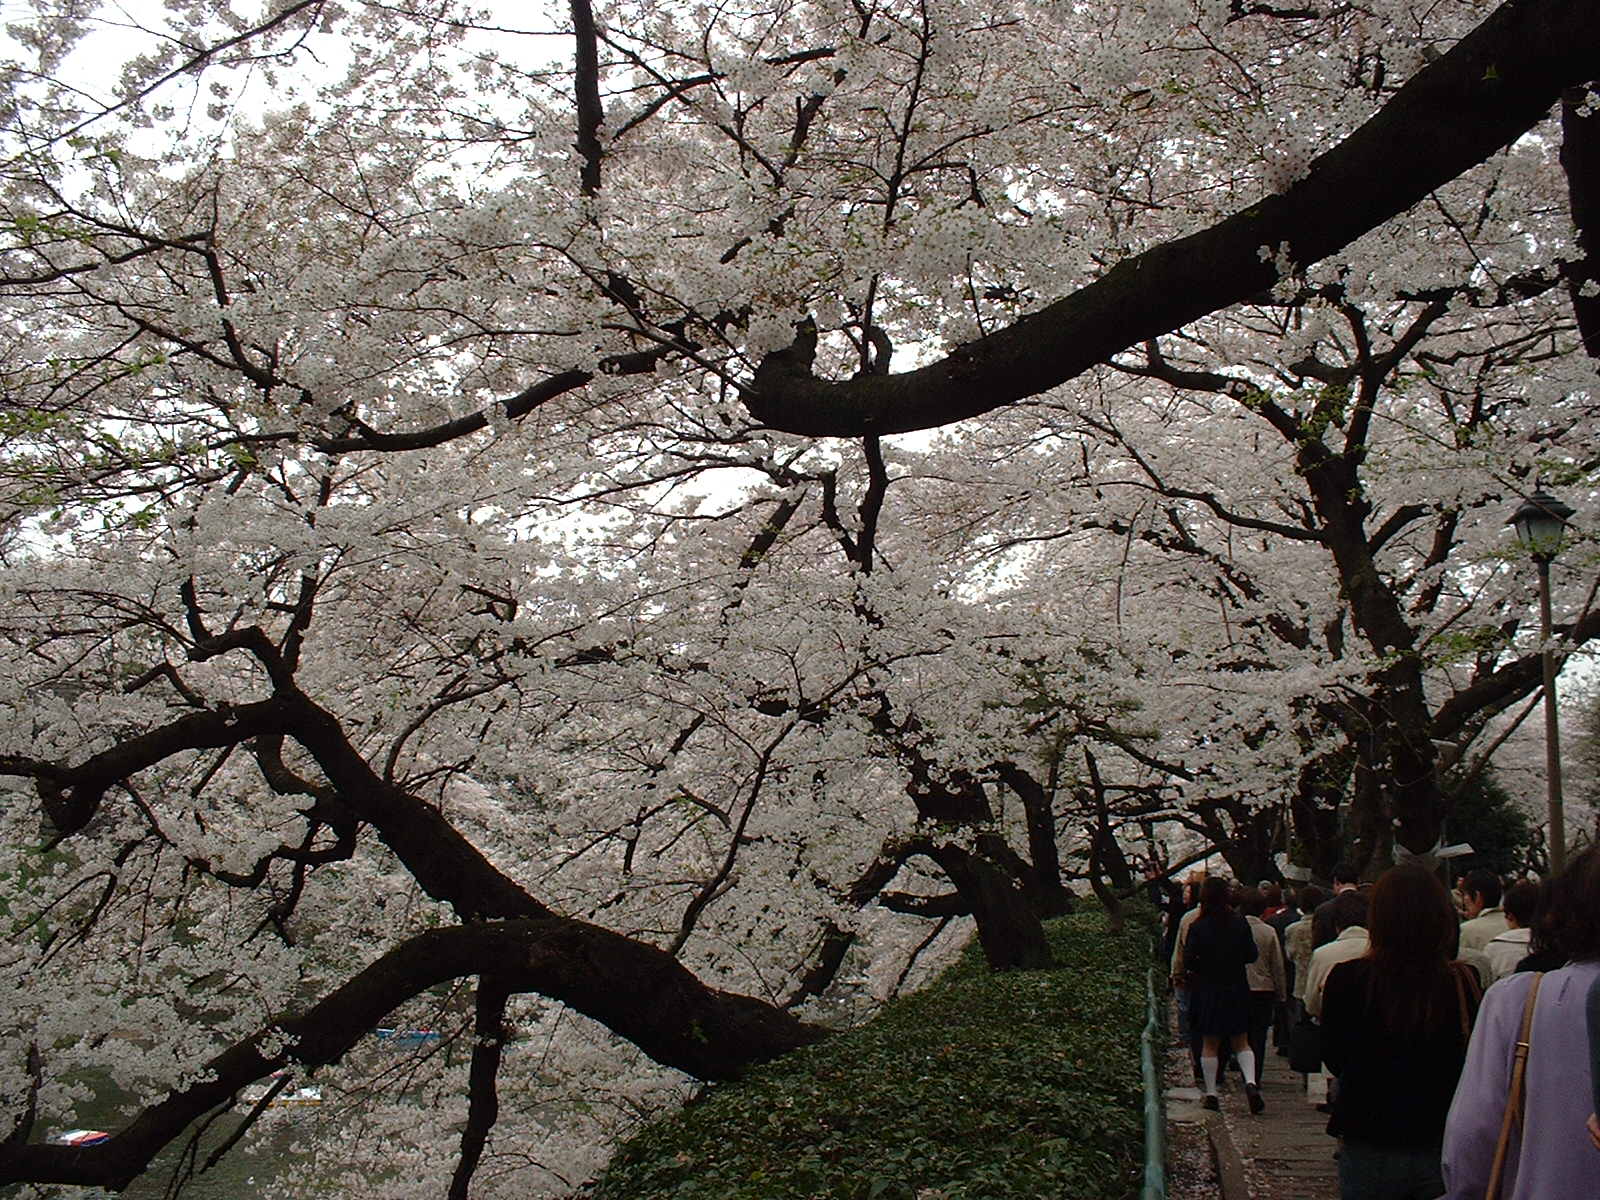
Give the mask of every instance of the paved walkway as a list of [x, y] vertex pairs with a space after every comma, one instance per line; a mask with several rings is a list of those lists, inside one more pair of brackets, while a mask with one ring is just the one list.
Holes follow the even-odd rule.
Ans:
[[[1261, 1086], [1267, 1109], [1259, 1116], [1250, 1115], [1238, 1073], [1229, 1071], [1222, 1098], [1222, 1111], [1214, 1114], [1201, 1108], [1198, 1088], [1169, 1086], [1167, 1093], [1168, 1125], [1205, 1127], [1214, 1148], [1223, 1200], [1338, 1200], [1336, 1140], [1325, 1133], [1327, 1115], [1317, 1112], [1300, 1075], [1289, 1070], [1285, 1059], [1269, 1049]], [[1171, 1052], [1184, 1061], [1187, 1052], [1174, 1041]], [[1180, 1075], [1191, 1074], [1185, 1063]], [[1180, 1074], [1174, 1069], [1167, 1078]]]

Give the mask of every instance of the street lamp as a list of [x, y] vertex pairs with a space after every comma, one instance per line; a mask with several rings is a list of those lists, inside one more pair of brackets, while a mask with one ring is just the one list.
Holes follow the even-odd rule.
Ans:
[[1552, 623], [1549, 566], [1560, 548], [1567, 521], [1575, 514], [1571, 507], [1541, 490], [1526, 499], [1510, 519], [1519, 540], [1537, 565], [1539, 585], [1541, 657], [1542, 662], [1547, 769], [1547, 787], [1550, 871], [1553, 875], [1565, 866], [1565, 838], [1554, 657], [1550, 644]]

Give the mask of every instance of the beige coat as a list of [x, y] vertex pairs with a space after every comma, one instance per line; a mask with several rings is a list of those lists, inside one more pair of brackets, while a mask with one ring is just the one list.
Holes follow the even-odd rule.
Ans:
[[1180, 919], [1169, 971], [1170, 977], [1174, 986], [1182, 986], [1185, 975], [1183, 959], [1187, 935], [1200, 910], [1197, 906], [1186, 911]]
[[1314, 929], [1312, 917], [1308, 914], [1286, 928], [1284, 937], [1288, 956], [1295, 966], [1295, 998], [1304, 1002], [1309, 975], [1310, 963], [1314, 948]]
[[1486, 908], [1477, 916], [1462, 923], [1460, 927], [1460, 947], [1464, 950], [1483, 950], [1490, 940], [1509, 929], [1508, 921], [1500, 907]]
[[1271, 992], [1277, 1000], [1282, 1001], [1286, 996], [1286, 969], [1276, 930], [1257, 917], [1247, 916], [1247, 921], [1258, 951], [1256, 960], [1246, 966], [1246, 975], [1250, 991], [1254, 993]]
[[1307, 1012], [1314, 1017], [1320, 1017], [1324, 990], [1328, 976], [1338, 963], [1364, 956], [1369, 948], [1368, 932], [1364, 926], [1351, 926], [1342, 931], [1334, 940], [1316, 949], [1311, 958], [1304, 1001]]

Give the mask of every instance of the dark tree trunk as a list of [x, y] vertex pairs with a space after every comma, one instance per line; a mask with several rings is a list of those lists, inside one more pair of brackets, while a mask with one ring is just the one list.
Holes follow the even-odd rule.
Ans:
[[1266, 880], [1279, 880], [1281, 876], [1275, 861], [1275, 838], [1279, 817], [1277, 810], [1249, 805], [1231, 800], [1212, 800], [1197, 809], [1196, 814], [1233, 875], [1241, 884], [1253, 884]]
[[1267, 881], [1281, 882], [1282, 876], [1276, 861], [1277, 832], [1281, 826], [1281, 814], [1275, 809], [1249, 807], [1235, 803], [1227, 807], [1233, 819], [1231, 834], [1218, 848], [1239, 884], [1251, 886]]
[[448, 1200], [468, 1200], [471, 1182], [499, 1113], [497, 1082], [506, 1034], [504, 1016], [510, 993], [487, 977], [480, 979], [475, 1002], [474, 1039], [469, 1072], [468, 1095], [469, 1102], [468, 1119], [462, 1134], [458, 1163], [452, 1179]]
[[1121, 906], [1114, 889], [1129, 890], [1134, 886], [1133, 875], [1111, 828], [1110, 799], [1094, 753], [1085, 747], [1084, 757], [1089, 783], [1087, 787], [1078, 789], [1075, 796], [1080, 805], [1093, 818], [1087, 829], [1089, 841], [1087, 872], [1091, 888], [1106, 910], [1114, 928], [1121, 928]]
[[1073, 898], [1063, 882], [1057, 835], [1057, 825], [1050, 793], [1032, 774], [1013, 764], [1000, 765], [997, 772], [1001, 782], [1018, 795], [1023, 805], [1026, 822], [1030, 863], [1024, 883], [1039, 914], [1044, 917], [1059, 916], [1071, 911]]
[[1383, 719], [1375, 724], [1376, 744], [1374, 757], [1389, 791], [1387, 809], [1390, 818], [1372, 840], [1374, 855], [1391, 852], [1396, 843], [1417, 855], [1431, 851], [1438, 845], [1443, 829], [1444, 797], [1438, 769], [1438, 752], [1430, 738], [1431, 714], [1425, 701], [1421, 665], [1414, 656], [1408, 656], [1381, 673], [1374, 698], [1383, 706]]
[[[1000, 835], [979, 833], [970, 850], [938, 837], [930, 838], [922, 851], [942, 868], [962, 899], [970, 906], [987, 962], [995, 970], [1049, 966], [1051, 957], [1039, 915], [1025, 890], [1026, 865]], [[920, 760], [906, 789], [923, 820], [963, 831], [990, 825], [995, 817], [982, 784], [967, 772], [956, 772], [946, 781], [935, 781], [927, 763]]]
[[[1105, 883], [1108, 872], [1105, 858], [1108, 848], [1121, 854], [1110, 831], [1107, 813], [1102, 805], [1097, 814], [1097, 823], [1091, 831], [1088, 873], [1091, 888], [1106, 912], [1110, 930], [1120, 933], [1124, 925], [1121, 898]], [[1103, 795], [1098, 774], [1090, 767], [1097, 794]], [[1132, 887], [1131, 878], [1127, 886]]]
[[1309, 869], [1315, 879], [1329, 880], [1342, 856], [1340, 829], [1340, 810], [1351, 774], [1351, 757], [1347, 747], [1316, 755], [1302, 767], [1291, 803], [1292, 825], [1297, 861]]
[[1108, 825], [1103, 824], [1094, 831], [1091, 847], [1091, 877], [1097, 877], [1105, 881], [1113, 890], [1122, 891], [1132, 888], [1135, 883], [1134, 875], [1120, 844]]
[[1381, 870], [1386, 856], [1392, 856], [1393, 845], [1392, 828], [1373, 764], [1364, 761], [1358, 763], [1353, 775], [1346, 821], [1348, 850], [1345, 857], [1349, 864], [1355, 866], [1363, 879], [1372, 880]]
[[993, 970], [1040, 968], [1050, 966], [1052, 959], [1039, 915], [1014, 875], [1002, 867], [993, 855], [998, 837], [983, 834], [972, 851], [950, 844], [931, 847], [929, 855], [940, 865], [963, 898], [970, 902], [985, 960]]
[[[1392, 839], [1419, 855], [1435, 847], [1442, 827], [1443, 797], [1436, 767], [1436, 753], [1429, 738], [1432, 722], [1424, 694], [1421, 661], [1415, 645], [1416, 636], [1391, 586], [1386, 583], [1374, 559], [1365, 524], [1370, 508], [1359, 479], [1360, 448], [1335, 453], [1296, 421], [1298, 466], [1308, 485], [1354, 624], [1372, 650], [1386, 664], [1369, 676], [1369, 699], [1360, 707], [1370, 718], [1371, 751], [1358, 755], [1358, 795], [1360, 767], [1370, 768], [1375, 776], [1370, 804], [1375, 813], [1386, 807], [1392, 818]], [[1373, 863], [1389, 833], [1380, 835], [1373, 824], [1365, 851]], [[1372, 380], [1367, 380], [1356, 411], [1370, 411]]]

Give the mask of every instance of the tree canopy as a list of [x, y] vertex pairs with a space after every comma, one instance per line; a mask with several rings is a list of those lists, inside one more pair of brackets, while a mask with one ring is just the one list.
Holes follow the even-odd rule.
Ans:
[[[1108, 900], [1185, 825], [1260, 877], [1290, 833], [1320, 868], [1351, 831], [1369, 866], [1436, 847], [1448, 807], [1440, 761], [1492, 756], [1497, 726], [1541, 686], [1531, 583], [1502, 529], [1518, 497], [1543, 484], [1589, 498], [1598, 445], [1600, 9], [1588, 0], [1279, 5], [1232, 0], [896, 0], [715, 6], [574, 0], [537, 26], [455, 5], [169, 3], [141, 18], [49, 6], [9, 27], [0, 187], [0, 771], [8, 1018], [0, 1024], [1, 1180], [122, 1186], [219, 1110], [272, 1119], [246, 1089], [280, 1071], [316, 1076], [357, 1120], [323, 1131], [307, 1187], [356, 1195], [564, 1195], [594, 1169], [605, 1137], [671, 1095], [818, 1039], [841, 988], [895, 991], [970, 917], [994, 967], [1046, 961], [1041, 924], [1083, 879]], [[1558, 649], [1575, 652], [1598, 632], [1593, 562], [1577, 549], [1555, 563]], [[108, 1142], [52, 1145], [90, 1070], [135, 1099]], [[375, 1067], [366, 1035], [385, 1020], [440, 1028], [460, 1051]]]

